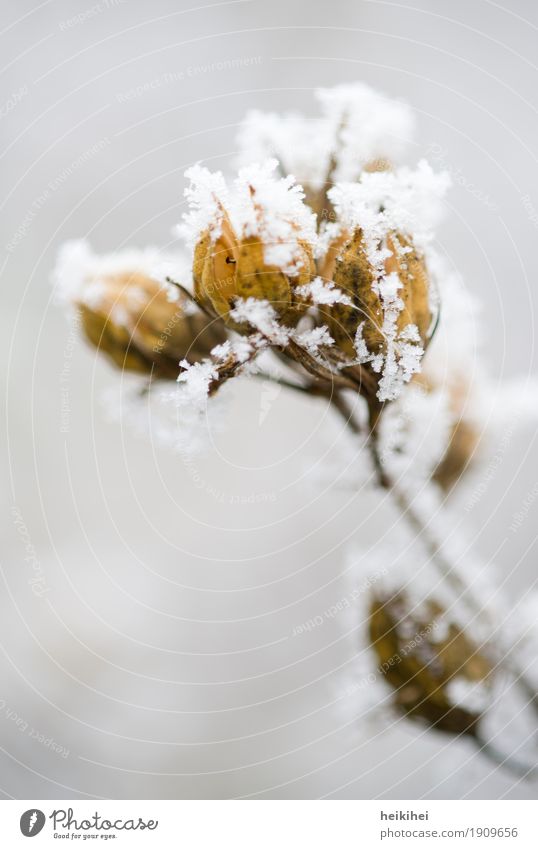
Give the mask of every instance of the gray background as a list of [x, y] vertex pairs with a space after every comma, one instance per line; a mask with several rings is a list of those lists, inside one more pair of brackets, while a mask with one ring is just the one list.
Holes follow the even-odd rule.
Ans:
[[[234, 152], [235, 127], [247, 108], [300, 108], [313, 115], [312, 88], [360, 79], [411, 103], [420, 127], [413, 160], [437, 145], [456, 180], [438, 242], [483, 302], [486, 361], [495, 381], [536, 370], [534, 334], [538, 189], [536, 164], [538, 8], [531, 2], [391, 2], [284, 0], [198, 4], [160, 0], [153, 2], [3, 2], [1, 43], [2, 287], [0, 372], [5, 409], [2, 425], [2, 582], [0, 620], [0, 791], [7, 797], [307, 797], [532, 796], [534, 789], [496, 771], [464, 745], [396, 722], [389, 732], [357, 730], [351, 701], [343, 711], [333, 702], [357, 652], [352, 632], [336, 617], [311, 633], [292, 639], [292, 628], [346, 595], [346, 540], [368, 545], [388, 520], [366, 493], [304, 485], [305, 468], [341, 431], [322, 405], [282, 394], [268, 397], [260, 385], [235, 387], [227, 429], [192, 472], [175, 455], [103, 416], [101, 392], [121, 379], [73, 337], [62, 313], [51, 303], [48, 279], [58, 245], [66, 238], [87, 236], [101, 252], [126, 245], [169, 244], [182, 209], [183, 170], [199, 158], [213, 167], [227, 167]], [[487, 560], [505, 539], [513, 514], [536, 483], [536, 447], [529, 432], [509, 440], [481, 499], [467, 519], [477, 550]], [[496, 557], [514, 598], [534, 582], [536, 507]], [[177, 76], [126, 101], [124, 94], [167, 73]], [[67, 168], [71, 173], [42, 201], [43, 190]], [[39, 568], [45, 593], [39, 598], [29, 582]], [[66, 758], [51, 749], [50, 738], [70, 752]], [[256, 503], [234, 504], [234, 496], [246, 496]]]

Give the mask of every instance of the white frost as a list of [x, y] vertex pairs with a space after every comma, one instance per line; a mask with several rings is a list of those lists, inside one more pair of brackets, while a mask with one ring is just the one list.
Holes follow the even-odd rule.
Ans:
[[320, 326], [312, 329], [293, 333], [293, 338], [300, 346], [304, 348], [313, 356], [317, 356], [320, 352], [320, 348], [325, 347], [329, 347], [334, 345], [334, 340], [331, 336], [326, 326]]
[[319, 305], [333, 305], [337, 303], [352, 306], [352, 300], [344, 293], [331, 281], [326, 280], [318, 276], [309, 283], [303, 286], [297, 287], [295, 291], [298, 296], [310, 301], [314, 304]]
[[[105, 279], [120, 274], [141, 274], [152, 278], [166, 289], [168, 297], [172, 300], [177, 299], [177, 288], [166, 282], [166, 278], [170, 277], [190, 289], [192, 277], [189, 260], [186, 253], [167, 253], [156, 247], [149, 246], [144, 249], [126, 248], [113, 253], [95, 254], [87, 240], [74, 240], [64, 243], [60, 248], [51, 278], [54, 289], [54, 296], [59, 303], [66, 304], [81, 301], [97, 308], [105, 291], [104, 283]], [[133, 288], [133, 297], [137, 294]]]
[[246, 299], [237, 298], [233, 309], [230, 313], [231, 318], [238, 323], [246, 323], [260, 332], [269, 341], [277, 345], [286, 345], [290, 336], [290, 329], [280, 325], [277, 320], [277, 315], [271, 304], [267, 301], [250, 297]]
[[221, 173], [211, 174], [207, 169], [196, 166], [185, 173], [192, 183], [185, 193], [191, 210], [185, 215], [180, 231], [193, 246], [204, 231], [209, 231], [213, 241], [220, 235], [223, 217], [225, 212], [239, 241], [253, 236], [263, 243], [266, 264], [276, 266], [291, 276], [299, 275], [304, 263], [304, 250], [300, 243], [304, 241], [313, 246], [316, 239], [316, 221], [314, 215], [304, 202], [304, 193], [293, 177], [277, 178], [274, 173], [277, 166], [276, 160], [268, 160], [261, 164], [251, 165], [240, 170], [230, 190]]
[[249, 112], [240, 126], [237, 138], [240, 165], [261, 161], [268, 157], [276, 157], [285, 173], [293, 174], [299, 182], [317, 191], [323, 188], [334, 159], [336, 165], [332, 181], [356, 180], [364, 166], [376, 160], [400, 161], [413, 135], [414, 123], [412, 112], [407, 105], [386, 97], [363, 83], [354, 83], [316, 91], [315, 96], [321, 108], [321, 115], [313, 118], [296, 113], [264, 113], [257, 110]]

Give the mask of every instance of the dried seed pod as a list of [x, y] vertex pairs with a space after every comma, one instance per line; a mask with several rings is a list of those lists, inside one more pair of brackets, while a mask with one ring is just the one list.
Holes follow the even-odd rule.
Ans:
[[230, 314], [238, 305], [237, 301], [258, 300], [268, 302], [280, 322], [293, 327], [308, 306], [296, 295], [296, 289], [309, 283], [315, 275], [313, 248], [316, 237], [316, 218], [304, 202], [304, 192], [291, 176], [283, 178], [275, 174], [278, 162], [271, 160], [241, 170], [230, 188], [219, 171], [214, 174], [197, 165], [185, 174], [192, 181], [185, 193], [189, 200], [189, 210], [180, 229], [194, 246], [193, 278], [197, 300], [235, 329], [248, 332], [253, 328], [237, 324]]
[[470, 386], [462, 379], [458, 381], [453, 381], [448, 388], [450, 400], [450, 405], [454, 419], [449, 441], [444, 455], [434, 471], [432, 477], [447, 494], [460, 480], [470, 466], [480, 441], [480, 436], [476, 422], [470, 414], [468, 406], [470, 391]]
[[151, 373], [156, 377], [174, 379], [178, 376], [180, 360], [187, 358], [193, 362], [205, 358], [214, 346], [224, 341], [226, 333], [220, 321], [210, 319], [181, 294], [176, 301], [171, 302], [165, 289], [148, 275], [136, 271], [119, 273], [90, 278], [77, 294], [76, 304], [80, 311], [82, 328], [88, 340], [122, 369], [143, 373]]
[[282, 322], [291, 325], [295, 324], [308, 305], [295, 294], [295, 289], [310, 282], [315, 274], [315, 266], [311, 247], [305, 240], [298, 240], [298, 255], [295, 262], [294, 274], [265, 262], [265, 244], [257, 237], [238, 238], [226, 216], [220, 234], [216, 240], [212, 241], [209, 232], [203, 233], [195, 249], [193, 271], [195, 296], [201, 304], [211, 306], [213, 312], [236, 329], [246, 329], [236, 325], [230, 317], [230, 312], [238, 298], [253, 298], [268, 301]]
[[441, 461], [434, 471], [433, 478], [445, 492], [451, 491], [468, 469], [479, 442], [479, 436], [473, 423], [461, 418], [454, 425], [446, 451]]
[[[476, 419], [469, 410], [475, 405], [470, 402], [471, 388], [461, 375], [449, 375], [443, 388], [446, 390], [449, 408], [452, 418], [452, 424], [444, 453], [431, 473], [431, 477], [447, 494], [460, 481], [471, 465], [480, 441], [480, 435]], [[426, 366], [426, 371], [413, 377], [413, 385], [419, 385], [425, 393], [429, 394], [439, 390], [439, 384], [430, 376]]]
[[325, 226], [320, 242], [326, 245], [326, 258], [319, 263], [320, 274], [344, 293], [353, 303], [337, 303], [326, 311], [330, 332], [348, 361], [348, 366], [360, 374], [361, 390], [372, 408], [398, 397], [404, 384], [420, 371], [422, 357], [435, 329], [437, 317], [436, 289], [428, 272], [426, 259], [432, 239], [432, 226], [440, 212], [440, 200], [447, 186], [447, 175], [435, 175], [427, 164], [422, 161], [414, 172], [404, 168], [392, 172], [380, 164], [380, 170], [363, 171], [359, 183], [336, 184], [328, 193], [336, 214], [336, 223]]
[[445, 611], [436, 601], [429, 600], [421, 604], [419, 610], [414, 610], [405, 594], [401, 593], [390, 597], [375, 597], [371, 604], [369, 629], [372, 647], [379, 661], [379, 668], [394, 691], [394, 705], [411, 718], [418, 719], [440, 730], [457, 734], [464, 733], [475, 734], [487, 700], [491, 683], [492, 665], [482, 650], [478, 648], [460, 626], [446, 621]]
[[390, 233], [385, 240], [386, 257], [381, 272], [373, 267], [369, 259], [362, 230], [357, 228], [351, 236], [344, 234], [339, 236], [329, 248], [326, 261], [322, 268], [322, 277], [333, 280], [336, 286], [352, 299], [353, 307], [338, 303], [329, 310], [328, 322], [333, 337], [350, 358], [356, 357], [355, 341], [358, 329], [362, 324], [362, 337], [368, 350], [373, 356], [373, 367], [375, 371], [375, 356], [387, 354], [387, 334], [384, 326], [388, 300], [382, 283], [391, 275], [397, 275], [396, 292], [390, 294], [402, 302], [395, 307], [395, 335], [401, 334], [409, 324], [416, 326], [421, 345], [425, 348], [430, 340], [433, 315], [430, 305], [428, 276], [424, 259], [416, 250], [410, 239], [398, 233]]

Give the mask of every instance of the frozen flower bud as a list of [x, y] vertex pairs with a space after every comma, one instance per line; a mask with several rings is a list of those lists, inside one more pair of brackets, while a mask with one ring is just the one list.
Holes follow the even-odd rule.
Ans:
[[465, 412], [455, 413], [455, 420], [452, 427], [448, 444], [445, 453], [433, 473], [433, 478], [445, 492], [449, 492], [462, 478], [470, 466], [480, 441], [480, 436], [475, 422], [465, 416]]
[[277, 163], [271, 162], [263, 166], [254, 166], [242, 170], [230, 193], [220, 174], [212, 175], [205, 169], [197, 167], [186, 173], [193, 183], [187, 192], [191, 208], [183, 228], [194, 242], [193, 274], [195, 295], [198, 301], [237, 329], [246, 329], [234, 322], [230, 314], [238, 300], [259, 299], [269, 303], [280, 320], [287, 324], [295, 324], [307, 305], [295, 294], [297, 288], [310, 282], [314, 275], [313, 244], [315, 237], [315, 219], [303, 202], [303, 190], [294, 184], [293, 178], [277, 179], [271, 174]]
[[[412, 387], [419, 387], [426, 399], [441, 391], [444, 401], [443, 405], [447, 424], [441, 429], [445, 434], [430, 470], [429, 476], [447, 493], [460, 481], [471, 465], [480, 443], [480, 434], [476, 411], [476, 399], [473, 399], [471, 387], [465, 377], [457, 372], [445, 375], [434, 373], [431, 377], [427, 367], [425, 372], [414, 377]], [[413, 406], [417, 408], [417, 400], [413, 399]], [[431, 424], [431, 413], [428, 420]]]
[[339, 303], [325, 313], [332, 337], [351, 362], [355, 362], [366, 368], [375, 379], [377, 400], [384, 401], [397, 399], [402, 387], [420, 368], [421, 359], [433, 333], [437, 316], [437, 303], [427, 270], [426, 252], [431, 238], [430, 228], [437, 213], [437, 200], [446, 187], [446, 178], [436, 176], [424, 162], [415, 173], [403, 168], [396, 172], [382, 170], [363, 174], [360, 183], [338, 185], [328, 193], [334, 204], [337, 222], [326, 227], [325, 241], [326, 251], [320, 265], [321, 275], [350, 297], [351, 305]]
[[411, 718], [420, 720], [440, 730], [456, 734], [464, 733], [473, 734], [490, 698], [492, 665], [484, 653], [458, 624], [450, 621], [441, 605], [431, 599], [414, 606], [405, 594], [401, 593], [390, 597], [374, 597], [371, 607], [369, 628], [371, 644], [379, 662], [379, 669], [394, 692], [394, 703], [397, 708]]
[[258, 110], [249, 112], [240, 126], [237, 138], [239, 166], [261, 161], [272, 156], [279, 161], [282, 172], [293, 174], [305, 189], [307, 201], [323, 220], [330, 212], [330, 204], [326, 206], [326, 194], [334, 182], [358, 180], [363, 170], [379, 170], [387, 167], [387, 163], [399, 161], [413, 135], [414, 123], [412, 112], [407, 105], [391, 99], [360, 82], [314, 91], [322, 113], [315, 117], [306, 117], [297, 113], [265, 113]]
[[460, 480], [467, 470], [478, 445], [479, 437], [474, 426], [462, 418], [454, 425], [446, 453], [434, 472], [433, 478], [445, 492], [449, 492]]
[[[419, 334], [408, 334], [410, 341], [413, 337], [423, 346], [427, 346], [432, 318], [429, 302], [429, 283], [424, 258], [415, 249], [409, 239], [399, 233], [389, 233], [383, 241], [381, 250], [386, 255], [381, 270], [369, 261], [363, 230], [357, 229], [345, 242], [340, 252], [331, 245], [329, 251], [334, 254], [334, 269], [331, 277], [336, 287], [348, 295], [353, 305], [336, 304], [330, 312], [329, 324], [333, 337], [350, 358], [356, 357], [356, 337], [360, 327], [361, 338], [372, 357], [372, 369], [376, 371], [377, 358], [386, 356], [388, 347], [386, 313], [390, 310], [390, 330], [399, 338], [411, 324]], [[329, 270], [326, 265], [322, 273], [325, 278]]]
[[70, 243], [60, 257], [55, 275], [63, 290], [64, 298], [78, 308], [83, 332], [88, 341], [120, 368], [163, 378], [175, 379], [180, 371], [179, 364], [183, 358], [195, 362], [205, 358], [214, 346], [223, 342], [225, 338], [224, 328], [221, 322], [210, 319], [190, 301], [186, 295], [170, 285], [165, 286], [145, 270], [152, 264], [147, 255], [120, 254], [116, 257], [97, 257], [82, 243]]

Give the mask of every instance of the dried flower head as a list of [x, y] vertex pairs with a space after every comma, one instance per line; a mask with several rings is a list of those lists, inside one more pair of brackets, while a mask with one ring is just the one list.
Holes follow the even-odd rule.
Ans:
[[374, 596], [370, 612], [370, 640], [386, 681], [393, 690], [395, 706], [411, 718], [418, 719], [440, 730], [457, 734], [463, 733], [474, 734], [478, 723], [489, 700], [492, 674], [492, 665], [482, 650], [478, 648], [460, 626], [449, 621], [443, 607], [434, 600], [427, 600], [417, 608], [413, 608], [404, 592], [390, 596]]
[[433, 478], [446, 493], [450, 492], [457, 483], [461, 480], [471, 463], [479, 442], [479, 435], [473, 423], [463, 418], [459, 418], [454, 424], [447, 449], [441, 461], [434, 471]]
[[322, 221], [329, 219], [332, 211], [326, 192], [337, 182], [358, 180], [363, 170], [379, 170], [387, 168], [389, 162], [398, 162], [413, 133], [413, 114], [407, 105], [386, 97], [363, 83], [353, 83], [315, 91], [315, 97], [321, 108], [321, 115], [311, 118], [295, 113], [264, 113], [258, 110], [250, 111], [240, 126], [237, 141], [239, 149], [239, 164], [243, 165], [273, 157], [278, 159], [282, 172], [294, 174], [299, 183], [304, 187], [307, 201]]
[[420, 361], [433, 333], [437, 316], [436, 302], [427, 268], [426, 252], [431, 238], [431, 226], [438, 213], [438, 200], [446, 186], [446, 179], [433, 173], [424, 161], [414, 173], [406, 168], [396, 172], [380, 171], [364, 173], [359, 183], [337, 185], [328, 193], [336, 211], [337, 221], [327, 226], [325, 233], [325, 251], [320, 263], [321, 275], [349, 297], [351, 304], [337, 303], [324, 313], [332, 336], [351, 361], [356, 361], [374, 376], [378, 401], [395, 400], [404, 384], [420, 369]]
[[114, 257], [96, 257], [85, 244], [71, 244], [59, 261], [56, 274], [61, 280], [65, 298], [79, 309], [82, 329], [88, 341], [120, 368], [161, 378], [175, 379], [179, 372], [179, 362], [186, 358], [194, 362], [204, 359], [214, 346], [225, 341], [225, 331], [221, 322], [209, 318], [181, 291], [169, 285], [165, 286], [146, 271], [143, 257], [127, 254]]
[[433, 478], [445, 492], [449, 492], [461, 479], [472, 464], [473, 458], [477, 452], [480, 440], [480, 434], [477, 422], [469, 410], [469, 384], [462, 382], [451, 382], [448, 386], [448, 401], [452, 418], [452, 424], [446, 449], [443, 456], [433, 472]]
[[277, 163], [273, 161], [266, 164], [243, 169], [235, 182], [233, 191], [229, 192], [220, 174], [213, 175], [198, 166], [187, 171], [192, 186], [186, 192], [191, 208], [184, 226], [194, 244], [193, 278], [195, 295], [200, 302], [237, 329], [245, 330], [230, 316], [238, 300], [252, 298], [268, 302], [283, 323], [294, 325], [307, 306], [296, 294], [296, 288], [309, 283], [315, 273], [314, 259], [315, 219], [303, 202], [304, 194], [293, 178], [277, 179], [272, 175]]

